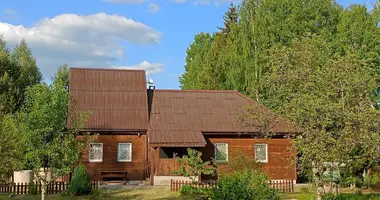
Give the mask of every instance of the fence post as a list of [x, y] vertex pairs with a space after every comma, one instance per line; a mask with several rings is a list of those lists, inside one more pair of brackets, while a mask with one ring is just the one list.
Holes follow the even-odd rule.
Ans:
[[294, 191], [294, 181], [292, 179], [292, 183], [291, 185], [292, 187], [291, 188], [293, 193]]

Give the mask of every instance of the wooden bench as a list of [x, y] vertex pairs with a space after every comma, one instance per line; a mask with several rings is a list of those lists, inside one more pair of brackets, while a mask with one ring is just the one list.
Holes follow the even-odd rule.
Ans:
[[126, 181], [126, 177], [128, 173], [129, 172], [123, 171], [101, 171], [100, 173], [100, 177], [104, 179], [105, 178], [123, 178], [123, 181]]

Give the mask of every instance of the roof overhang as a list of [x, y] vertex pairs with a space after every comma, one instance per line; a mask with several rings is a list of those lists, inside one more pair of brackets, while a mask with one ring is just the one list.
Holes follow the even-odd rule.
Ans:
[[149, 142], [151, 145], [159, 147], [159, 146], [166, 147], [205, 147], [206, 145], [206, 141], [201, 131], [177, 130], [149, 130], [148, 133]]
[[206, 145], [206, 143], [151, 143], [152, 146], [157, 147], [205, 147]]

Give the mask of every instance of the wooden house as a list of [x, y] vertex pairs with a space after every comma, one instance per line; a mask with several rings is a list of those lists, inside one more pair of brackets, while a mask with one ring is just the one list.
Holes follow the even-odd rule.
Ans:
[[[76, 101], [75, 112], [91, 110], [92, 114], [85, 125], [84, 131], [100, 133], [97, 141], [91, 144], [84, 152], [83, 161], [92, 180], [105, 180], [117, 177], [129, 180], [142, 180], [149, 179], [153, 185], [164, 185], [169, 184], [170, 179], [187, 179], [183, 177], [173, 175], [173, 171], [179, 167], [174, 157], [186, 154], [186, 148], [194, 148], [202, 152], [204, 160], [216, 160], [218, 173], [231, 170], [227, 162], [232, 159], [235, 152], [242, 152], [263, 166], [264, 170], [272, 180], [296, 180], [295, 152], [291, 150], [293, 146], [291, 139], [287, 136], [299, 133], [302, 131], [285, 118], [281, 118], [272, 126], [270, 131], [277, 134], [267, 139], [263, 139], [259, 129], [250, 127], [244, 127], [236, 120], [245, 105], [254, 105], [266, 112], [272, 111], [236, 91], [184, 90], [163, 90], [147, 89], [145, 71], [136, 70], [86, 69], [72, 68], [70, 72], [70, 93]], [[211, 177], [197, 177], [202, 180]]]

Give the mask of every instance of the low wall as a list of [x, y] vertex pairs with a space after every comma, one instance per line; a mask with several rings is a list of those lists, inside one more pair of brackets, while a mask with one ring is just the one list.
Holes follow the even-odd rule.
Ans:
[[13, 177], [14, 177], [13, 182], [18, 183], [28, 183], [32, 181], [33, 181], [33, 171], [31, 170], [25, 170], [23, 171], [15, 171]]
[[[186, 181], [191, 181], [191, 179], [187, 177], [181, 176], [154, 176], [153, 180], [153, 185], [168, 185], [168, 186], [170, 185], [170, 181], [171, 179], [175, 180]], [[198, 182], [199, 180], [199, 176], [198, 178], [194, 177]]]

